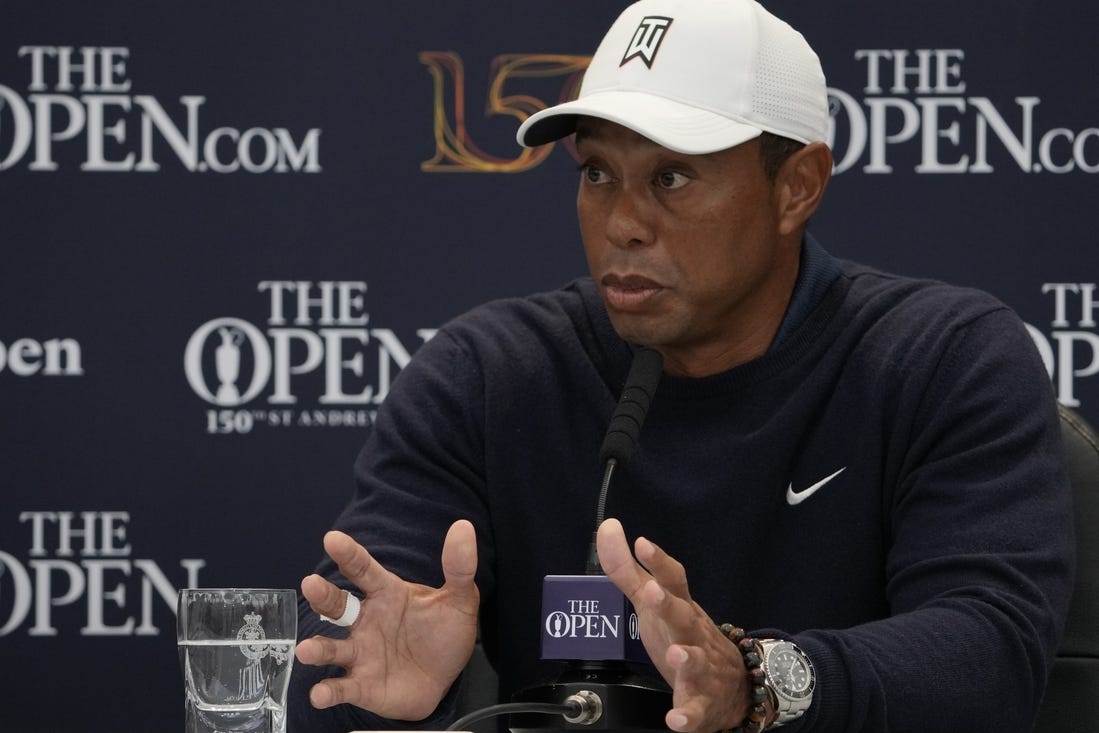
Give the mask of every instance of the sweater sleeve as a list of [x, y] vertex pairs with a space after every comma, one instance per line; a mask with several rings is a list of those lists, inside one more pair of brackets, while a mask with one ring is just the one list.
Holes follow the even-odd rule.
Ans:
[[789, 731], [897, 733], [904, 731], [1031, 731], [1067, 612], [1074, 561], [1070, 490], [1063, 472], [1058, 417], [1048, 378], [1027, 333], [1013, 313], [1002, 308], [977, 317], [949, 336], [930, 378], [914, 388], [922, 391], [913, 419], [905, 427], [907, 448], [896, 485], [884, 488], [889, 517], [885, 584], [891, 616], [843, 630], [815, 629], [791, 635], [812, 659], [819, 679], [812, 707]]
[[[478, 568], [476, 581], [484, 598], [492, 584], [492, 544], [482, 534], [489, 525], [483, 494], [483, 445], [482, 406], [483, 382], [479, 363], [443, 330], [419, 350], [410, 364], [399, 374], [379, 411], [355, 464], [356, 493], [333, 527], [354, 537], [386, 568], [404, 579], [437, 587], [443, 582], [440, 560], [442, 543], [449, 526], [459, 518], [469, 519], [478, 530]], [[319, 667], [296, 663], [291, 677], [288, 722], [290, 732], [341, 733], [358, 729], [442, 728], [453, 713], [455, 693], [453, 689], [431, 717], [417, 722], [385, 720], [348, 704], [318, 711], [308, 702], [309, 689], [322, 679], [343, 674], [339, 667]], [[299, 639], [315, 635], [346, 636], [346, 632], [322, 620], [302, 598], [299, 611]], [[340, 573], [333, 562], [325, 556], [316, 571], [340, 587], [359, 593]]]

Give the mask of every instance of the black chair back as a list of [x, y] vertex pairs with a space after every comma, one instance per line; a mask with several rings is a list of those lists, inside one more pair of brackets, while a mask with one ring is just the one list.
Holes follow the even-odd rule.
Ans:
[[1064, 637], [1058, 651], [1034, 733], [1099, 733], [1099, 436], [1080, 416], [1068, 408], [1060, 406], [1060, 414], [1067, 470], [1073, 489], [1077, 558], [1075, 586]]

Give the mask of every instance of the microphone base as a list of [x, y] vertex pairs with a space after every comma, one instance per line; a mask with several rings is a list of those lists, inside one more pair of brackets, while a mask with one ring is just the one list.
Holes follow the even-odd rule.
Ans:
[[510, 716], [509, 729], [515, 733], [554, 730], [570, 731], [589, 730], [613, 733], [629, 733], [653, 731], [666, 732], [665, 715], [672, 706], [671, 692], [664, 681], [650, 668], [641, 668], [621, 662], [581, 662], [569, 664], [553, 683], [523, 689], [513, 696], [513, 702], [547, 703], [562, 704], [571, 696], [584, 692], [594, 693], [602, 701], [602, 713], [598, 719], [590, 723], [570, 723], [561, 714], [527, 713], [515, 713]]

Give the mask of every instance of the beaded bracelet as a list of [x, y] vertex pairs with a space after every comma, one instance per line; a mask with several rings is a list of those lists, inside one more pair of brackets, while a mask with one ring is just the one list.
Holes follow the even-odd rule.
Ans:
[[765, 686], [765, 674], [761, 668], [762, 660], [758, 651], [755, 639], [747, 636], [745, 630], [739, 627], [726, 623], [719, 627], [720, 631], [737, 646], [743, 657], [747, 670], [747, 678], [751, 686], [749, 692], [751, 707], [745, 719], [738, 727], [721, 733], [761, 733], [764, 729], [766, 718], [766, 709], [764, 704], [768, 697], [768, 692]]

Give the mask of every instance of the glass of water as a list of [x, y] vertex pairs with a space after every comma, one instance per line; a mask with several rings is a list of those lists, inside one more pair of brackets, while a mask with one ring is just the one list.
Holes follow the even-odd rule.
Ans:
[[295, 646], [297, 622], [296, 591], [276, 589], [209, 588], [179, 590], [177, 611], [177, 645], [185, 685], [186, 733], [222, 733], [226, 732], [285, 733], [287, 692]]

